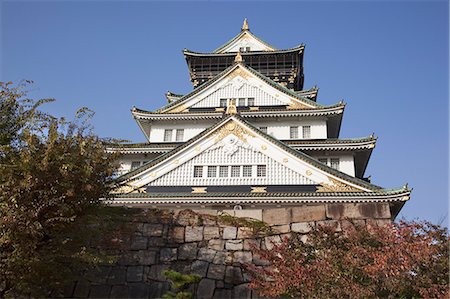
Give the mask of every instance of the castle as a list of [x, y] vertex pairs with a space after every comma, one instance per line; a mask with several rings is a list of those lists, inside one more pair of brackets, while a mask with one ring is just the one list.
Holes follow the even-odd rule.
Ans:
[[212, 210], [232, 210], [241, 215], [248, 215], [245, 211], [302, 206], [339, 206], [338, 212], [345, 216], [345, 211], [357, 208], [368, 217], [381, 206], [393, 220], [409, 197], [411, 191], [407, 185], [397, 189], [385, 189], [372, 183], [364, 174], [377, 139], [373, 136], [351, 139], [339, 139], [341, 123], [346, 104], [342, 101], [330, 106], [322, 105], [317, 102], [319, 88], [304, 89], [303, 60], [305, 45], [282, 50], [277, 49], [258, 38], [250, 31], [248, 23], [245, 19], [239, 34], [211, 53], [199, 53], [184, 49], [184, 53], [194, 89], [190, 93], [182, 95], [167, 91], [167, 104], [156, 111], [147, 111], [133, 107], [132, 115], [147, 139], [145, 143], [110, 145], [108, 151], [121, 153], [118, 181], [124, 185], [113, 197], [112, 204], [143, 207], [186, 208]]

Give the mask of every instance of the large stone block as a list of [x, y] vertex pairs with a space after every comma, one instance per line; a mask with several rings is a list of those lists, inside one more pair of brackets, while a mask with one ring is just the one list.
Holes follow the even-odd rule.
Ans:
[[113, 285], [111, 291], [110, 298], [129, 298], [128, 290], [128, 286], [124, 285]]
[[131, 266], [127, 268], [127, 281], [130, 282], [139, 282], [143, 280], [143, 276], [144, 268], [143, 266]]
[[348, 203], [343, 204], [328, 204], [326, 210], [326, 214], [328, 218], [333, 219], [344, 219], [342, 218], [351, 219], [363, 219], [390, 218], [391, 216], [389, 207], [389, 203], [353, 203], [355, 204]]
[[217, 251], [212, 249], [206, 248], [200, 248], [198, 252], [198, 257], [196, 257], [200, 260], [208, 261], [209, 262], [213, 262], [216, 252]]
[[128, 290], [129, 297], [127, 298], [149, 298], [150, 286], [150, 285], [143, 283], [132, 283], [128, 284], [129, 289]]
[[174, 242], [178, 243], [182, 243], [184, 242], [185, 228], [180, 226], [174, 226], [171, 232], [171, 237]]
[[77, 298], [87, 298], [89, 293], [90, 287], [90, 285], [88, 281], [85, 280], [81, 280], [77, 282], [74, 291], [74, 297]]
[[262, 221], [262, 210], [260, 209], [253, 209], [255, 210], [250, 209], [247, 209], [243, 210], [234, 210], [234, 216], [237, 217], [241, 217], [250, 218]]
[[262, 221], [270, 225], [276, 225], [289, 224], [291, 221], [291, 208], [275, 208], [271, 209], [267, 209], [263, 210], [262, 215]]
[[137, 253], [138, 258], [138, 263], [141, 265], [150, 265], [155, 264], [156, 260], [156, 252], [152, 251], [144, 250], [142, 250]]
[[292, 222], [301, 222], [316, 221], [325, 220], [326, 216], [325, 205], [319, 205], [309, 206], [306, 205], [298, 207], [293, 207], [292, 210]]
[[160, 252], [160, 261], [163, 262], [168, 262], [173, 261], [177, 259], [177, 248], [162, 248]]
[[225, 249], [230, 250], [242, 250], [243, 248], [243, 241], [241, 240], [228, 240], [225, 245]]
[[169, 269], [169, 265], [151, 265], [147, 274], [147, 279], [151, 280], [162, 281], [166, 281], [166, 278], [163, 273], [164, 271]]
[[197, 256], [197, 252], [198, 248], [197, 243], [185, 243], [187, 244], [182, 244], [178, 249], [178, 259], [183, 260], [187, 260], [185, 259], [191, 260], [196, 258]]
[[255, 249], [259, 249], [261, 244], [261, 240], [259, 239], [245, 239], [243, 249], [247, 251]]
[[237, 238], [239, 239], [243, 239], [252, 238], [254, 234], [253, 233], [253, 229], [248, 227], [239, 227], [238, 229]]
[[279, 225], [273, 226], [271, 227], [273, 232], [276, 233], [288, 233], [290, 230], [290, 225], [288, 224], [284, 224], [286, 225]]
[[196, 298], [203, 299], [207, 299], [212, 298], [214, 293], [215, 287], [215, 281], [210, 279], [205, 279], [202, 279], [198, 285]]
[[209, 267], [207, 275], [207, 277], [212, 279], [219, 280], [223, 280], [225, 276], [225, 272], [226, 266], [221, 264], [211, 264]]
[[194, 261], [191, 266], [191, 273], [199, 275], [201, 277], [206, 277], [208, 269], [209, 263], [205, 261], [201, 261], [197, 260], [198, 261]]
[[204, 240], [208, 240], [218, 238], [220, 237], [219, 228], [220, 227], [214, 226], [206, 226], [205, 225], [203, 234], [204, 236]]
[[235, 251], [233, 257], [233, 262], [236, 263], [242, 264], [243, 263], [250, 263], [252, 260], [252, 253], [249, 251]]
[[291, 224], [291, 228], [292, 232], [305, 233], [307, 233], [311, 231], [311, 230], [314, 226], [314, 222], [299, 222], [297, 223], [293, 223]]
[[237, 228], [235, 227], [224, 227], [223, 230], [223, 239], [236, 239], [237, 233]]
[[225, 276], [225, 280], [224, 278], [225, 283], [235, 284], [239, 284], [243, 282], [243, 278], [241, 268], [239, 267], [227, 266], [226, 269]]
[[115, 266], [111, 271], [108, 278], [107, 282], [110, 284], [116, 284], [118, 285], [125, 284], [126, 280], [126, 267], [120, 266]]
[[148, 240], [147, 237], [135, 235], [132, 239], [130, 248], [132, 249], [130, 250], [140, 250], [147, 249], [147, 244]]
[[185, 230], [185, 242], [190, 242], [201, 241], [203, 238], [203, 226], [187, 226]]
[[235, 298], [246, 299], [250, 299], [252, 294], [251, 290], [248, 288], [248, 284], [242, 284], [233, 288], [233, 297]]
[[232, 263], [232, 252], [220, 251], [216, 253], [216, 254], [213, 261], [214, 264], [228, 264]]
[[225, 241], [223, 240], [218, 239], [208, 240], [208, 248], [216, 250], [223, 250], [225, 245]]
[[111, 286], [107, 285], [92, 285], [91, 288], [89, 296], [91, 298], [109, 298], [111, 289]]
[[143, 232], [142, 232], [144, 236], [153, 237], [159, 237], [163, 235], [163, 225], [161, 224], [151, 224], [145, 223], [143, 226]]

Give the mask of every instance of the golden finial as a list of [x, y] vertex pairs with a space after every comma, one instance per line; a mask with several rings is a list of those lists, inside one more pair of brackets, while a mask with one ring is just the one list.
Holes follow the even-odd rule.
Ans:
[[249, 27], [248, 23], [247, 18], [245, 18], [243, 23], [242, 30], [249, 30]]
[[239, 50], [237, 53], [234, 61], [238, 63], [242, 62], [243, 61], [242, 56]]
[[237, 114], [237, 109], [235, 103], [233, 99], [230, 99], [228, 103], [227, 108], [225, 113], [229, 115], [233, 115]]

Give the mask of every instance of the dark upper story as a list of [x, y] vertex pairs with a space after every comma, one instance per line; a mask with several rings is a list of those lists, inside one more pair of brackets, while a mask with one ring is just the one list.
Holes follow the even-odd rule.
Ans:
[[194, 87], [198, 87], [218, 74], [233, 64], [237, 52], [241, 52], [243, 61], [247, 65], [276, 82], [292, 90], [302, 90], [304, 81], [303, 66], [303, 61], [304, 45], [284, 50], [279, 50], [261, 40], [250, 31], [246, 19], [244, 23], [240, 33], [222, 46], [211, 53], [201, 53], [195, 52], [185, 49], [183, 52], [188, 65], [191, 81]]

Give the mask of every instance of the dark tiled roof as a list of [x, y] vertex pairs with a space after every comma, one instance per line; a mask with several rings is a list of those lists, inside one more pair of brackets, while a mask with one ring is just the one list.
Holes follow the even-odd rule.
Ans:
[[[295, 47], [290, 48], [286, 49], [279, 49], [272, 51], [258, 51], [240, 52], [243, 57], [247, 56], [258, 55], [270, 55], [287, 53], [300, 51], [304, 49], [304, 45], [302, 44]], [[182, 53], [188, 56], [235, 56], [237, 52], [224, 52], [220, 53], [212, 52], [198, 52], [192, 51], [188, 49], [184, 49]]]

